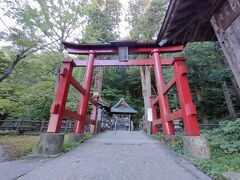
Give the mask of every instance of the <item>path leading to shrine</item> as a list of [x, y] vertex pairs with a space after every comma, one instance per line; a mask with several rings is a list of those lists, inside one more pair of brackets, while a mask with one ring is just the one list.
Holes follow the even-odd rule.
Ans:
[[[29, 170], [25, 169], [25, 173], [18, 176], [16, 179], [23, 179], [30, 180], [28, 179], [60, 180], [72, 180], [120, 180], [167, 180], [195, 180], [199, 179], [206, 180], [211, 179], [188, 162], [179, 157], [168, 149], [165, 144], [159, 142], [141, 132], [116, 131], [118, 132], [109, 131], [104, 133], [99, 134], [90, 140], [80, 145], [73, 150], [57, 158], [40, 163], [35, 160], [35, 165], [33, 160], [29, 160], [33, 164]], [[7, 173], [4, 177], [3, 167], [4, 163], [0, 163], [0, 179], [7, 178]], [[11, 168], [10, 167], [9, 173], [17, 171], [17, 168]], [[26, 165], [27, 161], [23, 161]]]

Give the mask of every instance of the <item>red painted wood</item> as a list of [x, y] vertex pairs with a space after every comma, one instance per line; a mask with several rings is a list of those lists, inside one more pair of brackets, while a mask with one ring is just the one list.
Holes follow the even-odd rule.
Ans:
[[162, 124], [162, 120], [161, 119], [157, 119], [153, 124], [154, 125], [158, 125]]
[[158, 96], [161, 117], [163, 129], [163, 134], [166, 135], [174, 135], [175, 133], [173, 123], [172, 121], [169, 121], [170, 108], [169, 105], [167, 94], [164, 95], [165, 84], [163, 74], [161, 63], [161, 61], [159, 51], [158, 49], [154, 49], [154, 50], [152, 53], [152, 57], [154, 62], [154, 66], [155, 78]]
[[63, 62], [63, 64], [60, 73], [60, 77], [58, 86], [56, 94], [55, 99], [51, 108], [51, 113], [48, 127], [47, 132], [57, 133], [60, 132], [62, 121], [62, 119], [64, 115], [66, 102], [70, 85], [72, 71], [74, 64], [74, 62], [73, 61], [69, 61], [67, 62]]
[[158, 102], [158, 97], [155, 97], [153, 100], [153, 104], [157, 104]]
[[189, 136], [199, 136], [200, 134], [199, 128], [198, 126], [196, 114], [196, 108], [192, 101], [192, 99], [188, 82], [186, 74], [186, 67], [184, 61], [184, 59], [176, 59], [174, 62], [173, 67], [174, 65], [174, 74], [176, 79], [176, 83], [179, 99], [182, 113], [183, 119], [184, 124], [185, 134]]
[[85, 94], [85, 89], [80, 85], [81, 84], [77, 82], [77, 79], [76, 81], [74, 77], [71, 77], [71, 85], [73, 85], [81, 94]]
[[62, 117], [67, 118], [76, 119], [74, 118], [78, 119], [81, 119], [81, 116], [76, 112], [72, 111], [68, 109], [65, 109], [64, 112], [64, 116]]
[[87, 116], [88, 100], [89, 100], [91, 85], [92, 79], [94, 66], [92, 65], [94, 64], [95, 52], [93, 51], [89, 51], [89, 56], [88, 63], [85, 70], [84, 79], [84, 84], [85, 94], [81, 96], [79, 102], [78, 109], [77, 113], [81, 115], [81, 119], [75, 119], [74, 124], [73, 134], [83, 134]]
[[[164, 53], [168, 53], [179, 52], [183, 50], [184, 46], [185, 45], [178, 45], [176, 46], [163, 47], [155, 48], [129, 48], [128, 51], [129, 54], [149, 54], [154, 50], [152, 49], [157, 49], [159, 52]], [[96, 48], [94, 49], [90, 49], [93, 50], [99, 55], [114, 55], [118, 54], [118, 48], [106, 48], [108, 49], [100, 48]], [[87, 55], [89, 54], [89, 49], [83, 49], [79, 48], [75, 47], [77, 48], [66, 48], [67, 52], [70, 54]]]
[[177, 119], [181, 119], [182, 117], [182, 111], [180, 110], [177, 111], [170, 114], [170, 119], [168, 120], [172, 121]]
[[[118, 60], [95, 60], [94, 62], [94, 66], [150, 66], [154, 65], [153, 61], [150, 59], [136, 59], [132, 60], [129, 60], [125, 62], [121, 62]], [[172, 64], [174, 59], [172, 58], [164, 58], [163, 60], [162, 58], [161, 64], [164, 66], [168, 66]], [[85, 60], [74, 60], [76, 67], [85, 67], [87, 63], [87, 61]]]
[[174, 84], [176, 81], [175, 77], [172, 77], [172, 78], [166, 85], [164, 89], [164, 92], [162, 93], [166, 94]]

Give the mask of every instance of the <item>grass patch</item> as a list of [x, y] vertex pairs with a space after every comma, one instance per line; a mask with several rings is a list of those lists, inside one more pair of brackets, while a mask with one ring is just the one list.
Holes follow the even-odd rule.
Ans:
[[[184, 134], [180, 132], [176, 132], [174, 139], [168, 143], [169, 147], [180, 154], [183, 154], [183, 146], [182, 137]], [[163, 137], [162, 133], [159, 132], [155, 137], [158, 141], [163, 141], [164, 137]]]
[[183, 155], [184, 154], [183, 149], [183, 145], [182, 136], [184, 136], [184, 134], [180, 132], [176, 132], [175, 137], [173, 141], [171, 141], [169, 145], [171, 149], [172, 149], [176, 152]]
[[[35, 135], [23, 135], [19, 136], [15, 135], [1, 135], [0, 138], [0, 145], [2, 145], [6, 146], [6, 151], [4, 154], [6, 160], [15, 160], [23, 158], [27, 155], [35, 151], [36, 151], [37, 146], [40, 138], [39, 139], [39, 135], [33, 136]], [[79, 142], [71, 142], [68, 137], [69, 135], [70, 134], [66, 134], [64, 139], [63, 148], [63, 152], [65, 152], [69, 151], [78, 145], [84, 142], [92, 137], [93, 136], [89, 133], [85, 133], [83, 137]]]
[[71, 141], [69, 137], [70, 135], [71, 134], [66, 134], [64, 139], [63, 148], [63, 152], [65, 152], [69, 151], [77, 146], [82, 143], [91, 138], [93, 136], [89, 133], [85, 133], [83, 137], [80, 141], [76, 142]]
[[24, 157], [33, 151], [34, 148], [36, 148], [39, 141], [39, 136], [25, 135], [20, 136], [6, 135], [2, 135], [4, 136], [0, 136], [0, 144], [3, 145], [7, 145], [7, 150], [5, 154], [7, 156], [7, 160], [14, 160], [19, 159]]

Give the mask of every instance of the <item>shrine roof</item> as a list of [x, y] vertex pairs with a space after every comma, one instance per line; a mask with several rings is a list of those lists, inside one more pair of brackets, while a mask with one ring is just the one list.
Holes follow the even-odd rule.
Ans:
[[109, 104], [103, 100], [104, 99], [99, 98], [98, 103], [101, 107], [106, 107], [104, 108], [110, 109], [110, 104]]
[[156, 43], [161, 45], [184, 44], [188, 42], [214, 41], [217, 40], [213, 29], [210, 22], [211, 17], [222, 4], [225, 0], [170, 0], [169, 4], [164, 20], [157, 38]]
[[130, 114], [136, 114], [137, 112], [136, 110], [131, 107], [125, 102], [123, 98], [122, 98], [118, 101], [120, 102], [115, 103], [117, 104], [115, 105], [111, 108], [111, 112], [114, 113]]

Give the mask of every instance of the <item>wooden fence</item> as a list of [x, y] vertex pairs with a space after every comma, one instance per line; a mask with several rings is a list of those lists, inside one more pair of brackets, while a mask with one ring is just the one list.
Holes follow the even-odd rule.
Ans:
[[[23, 134], [29, 132], [35, 132], [41, 133], [46, 132], [48, 125], [49, 121], [44, 121], [46, 120], [41, 121], [37, 121], [23, 120], [19, 119], [21, 120], [1, 120], [0, 123], [0, 134], [6, 134], [10, 133], [19, 134]], [[73, 121], [67, 120], [63, 120], [62, 124], [61, 131], [62, 132], [66, 133], [72, 131], [73, 127]]]
[[[18, 119], [20, 120], [1, 120], [0, 123], [0, 134], [12, 134], [12, 133], [16, 134], [35, 133], [41, 133], [46, 132], [48, 125], [48, 123], [49, 121], [42, 120], [44, 121], [36, 121], [24, 120]], [[72, 132], [73, 128], [73, 121], [69, 120], [63, 120], [61, 130], [62, 133]], [[202, 129], [211, 130], [211, 129], [219, 127], [219, 124], [199, 124], [200, 129]], [[102, 127], [98, 127], [101, 129], [105, 129], [103, 128], [108, 124], [110, 129], [112, 130], [112, 125], [109, 124], [109, 119], [107, 122], [106, 118], [102, 118], [102, 122], [101, 120], [98, 124]], [[181, 131], [183, 130], [183, 126], [180, 125], [182, 124], [178, 124], [176, 129], [177, 131]], [[87, 133], [89, 129], [87, 125], [85, 130]], [[141, 128], [135, 128], [135, 130], [141, 130]], [[160, 132], [161, 131], [161, 127], [159, 127]], [[101, 131], [103, 130], [98, 130]]]

